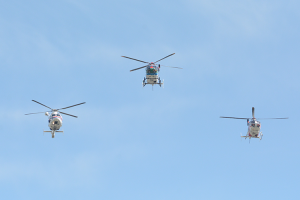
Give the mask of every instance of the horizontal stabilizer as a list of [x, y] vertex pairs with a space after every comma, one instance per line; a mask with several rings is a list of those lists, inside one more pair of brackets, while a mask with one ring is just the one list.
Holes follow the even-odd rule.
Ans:
[[243, 138], [261, 138], [259, 137], [253, 136], [249, 137], [251, 136], [240, 136]]
[[156, 84], [161, 85], [165, 84], [163, 82], [161, 83], [145, 83], [145, 86], [147, 84], [152, 85]]
[[[52, 131], [42, 131], [44, 132], [48, 132], [52, 133]], [[56, 132], [65, 132], [63, 131], [53, 131]]]

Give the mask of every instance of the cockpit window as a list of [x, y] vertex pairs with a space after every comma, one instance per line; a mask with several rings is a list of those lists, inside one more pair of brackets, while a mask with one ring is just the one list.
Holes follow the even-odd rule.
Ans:
[[156, 73], [158, 71], [154, 68], [148, 68], [147, 71], [147, 73]]
[[57, 116], [60, 116], [60, 114], [57, 114]]
[[52, 114], [52, 116], [57, 116], [54, 114]]

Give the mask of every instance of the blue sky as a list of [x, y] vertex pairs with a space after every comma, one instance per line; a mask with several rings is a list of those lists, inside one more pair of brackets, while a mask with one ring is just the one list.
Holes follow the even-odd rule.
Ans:
[[[218, 0], [156, 1], [100, 1], [86, 0], [20, 1], [0, 1], [0, 22], [1, 98], [0, 185], [1, 199], [155, 199], [159, 200], [172, 199], [299, 199], [299, 122], [299, 59], [300, 45], [299, 2], [294, 0], [256, 1]], [[43, 114], [28, 116], [24, 113], [47, 111], [43, 107], [30, 100], [36, 100], [56, 109], [86, 101], [85, 105], [68, 109], [67, 113], [78, 115], [78, 119], [64, 116], [63, 135], [58, 133], [53, 140], [50, 134], [43, 135], [43, 130], [48, 128], [47, 119]], [[160, 75], [165, 83], [165, 88], [147, 86], [142, 89], [142, 80], [145, 75], [144, 70], [129, 72], [133, 68], [142, 67], [142, 63], [122, 58], [122, 55], [152, 62], [172, 53], [176, 55], [161, 61], [162, 65], [175, 66], [183, 69], [162, 68]], [[252, 139], [250, 144], [238, 136], [247, 132], [246, 121], [222, 119], [218, 116], [251, 117], [251, 106], [256, 107], [256, 117], [289, 117], [289, 120], [262, 120], [263, 141]]]

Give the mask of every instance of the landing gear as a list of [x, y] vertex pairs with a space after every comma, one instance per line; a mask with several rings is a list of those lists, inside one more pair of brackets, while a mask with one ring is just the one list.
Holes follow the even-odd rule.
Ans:
[[263, 135], [261, 131], [260, 134], [259, 139], [261, 140]]
[[158, 83], [160, 87], [163, 86], [164, 86], [164, 81], [161, 81], [160, 76], [158, 80], [159, 80], [159, 83]]

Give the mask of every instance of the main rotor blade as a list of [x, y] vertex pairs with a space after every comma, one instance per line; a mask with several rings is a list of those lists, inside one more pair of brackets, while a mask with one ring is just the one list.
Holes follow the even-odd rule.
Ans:
[[83, 104], [87, 103], [86, 102], [82, 102], [82, 103], [77, 104], [63, 108], [57, 109], [58, 110], [66, 109], [69, 108]]
[[39, 104], [52, 110], [53, 109], [41, 103], [34, 100], [31, 100], [34, 102]]
[[257, 118], [257, 120], [262, 120], [275, 119], [288, 119], [288, 117], [284, 118]]
[[59, 111], [60, 113], [70, 116], [77, 118], [79, 118], [77, 116], [69, 114]]
[[255, 111], [254, 107], [252, 107], [252, 118], [256, 118], [254, 116], [254, 111]]
[[148, 66], [148, 65], [141, 67], [130, 70], [130, 72], [144, 68]]
[[149, 63], [144, 61], [143, 61], [132, 58], [125, 56], [120, 56], [122, 57], [130, 59], [141, 62], [145, 63]]
[[160, 65], [160, 66], [173, 68], [184, 69], [179, 67], [174, 67], [170, 66]]
[[228, 117], [220, 116], [220, 118], [224, 118], [237, 119], [250, 119], [248, 118], [242, 118], [232, 117]]
[[44, 111], [46, 112], [42, 112], [30, 113], [24, 115], [38, 114], [43, 113], [50, 112], [52, 111]]
[[173, 54], [171, 54], [153, 63], [156, 63], [166, 58], [175, 54], [174, 52]]

